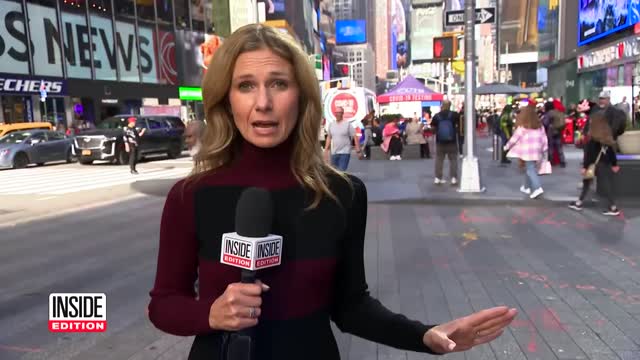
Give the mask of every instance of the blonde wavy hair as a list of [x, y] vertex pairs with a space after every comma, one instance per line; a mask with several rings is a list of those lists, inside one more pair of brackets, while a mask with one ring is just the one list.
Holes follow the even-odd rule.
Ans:
[[258, 24], [251, 24], [239, 28], [218, 48], [210, 63], [202, 85], [207, 127], [203, 135], [201, 149], [195, 160], [194, 169], [187, 181], [193, 181], [230, 164], [238, 154], [238, 145], [244, 140], [236, 127], [232, 116], [228, 97], [236, 60], [243, 53], [264, 49], [268, 49], [292, 64], [300, 92], [298, 121], [290, 136], [294, 136], [290, 167], [295, 177], [302, 186], [314, 193], [314, 199], [310, 207], [316, 207], [324, 196], [338, 200], [329, 187], [329, 176], [335, 174], [351, 183], [345, 174], [327, 165], [318, 142], [318, 135], [322, 120], [322, 111], [319, 87], [315, 72], [309, 61], [307, 54], [299, 47], [293, 38], [273, 28]]

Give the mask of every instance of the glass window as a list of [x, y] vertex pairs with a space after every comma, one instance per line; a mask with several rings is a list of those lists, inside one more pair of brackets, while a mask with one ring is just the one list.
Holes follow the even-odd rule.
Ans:
[[47, 141], [46, 134], [45, 132], [39, 132], [41, 133], [36, 133], [31, 136], [30, 139], [32, 143], [40, 143], [45, 142]]
[[77, 0], [68, 0], [60, 4], [62, 15], [65, 61], [67, 72], [67, 76], [71, 78], [80, 78], [91, 79], [91, 49], [89, 33], [89, 29], [87, 25], [86, 16], [85, 2]]
[[[0, 59], [2, 66], [2, 72], [29, 74], [29, 57], [28, 55], [24, 13], [22, 8], [21, 1], [13, 0], [8, 1], [3, 1], [0, 7], [0, 26], [1, 24], [0, 33], [1, 44], [0, 51]], [[6, 33], [7, 29], [11, 29], [12, 33]]]
[[60, 43], [61, 35], [59, 30], [57, 13], [55, 0], [33, 0], [27, 5], [28, 11], [31, 39], [34, 44], [32, 58], [35, 74], [62, 77], [62, 55]]
[[64, 140], [65, 138], [64, 134], [63, 134], [59, 132], [48, 132], [47, 135], [49, 141], [55, 141]]
[[184, 29], [189, 28], [190, 21], [189, 12], [189, 0], [175, 0], [175, 7], [176, 27], [179, 29]]
[[94, 52], [94, 60], [95, 78], [101, 80], [117, 80], [116, 70], [117, 68], [116, 64], [115, 43], [113, 36], [112, 9], [110, 0], [92, 0], [89, 8], [91, 27], [92, 27], [91, 36]]
[[126, 19], [133, 20], [135, 19], [134, 12], [134, 0], [113, 0], [115, 8], [115, 13], [116, 19]]
[[156, 119], [147, 119], [148, 127], [150, 130], [159, 129], [166, 127], [162, 122]]
[[205, 32], [204, 15], [204, 4], [205, 0], [190, 0], [191, 6], [191, 11], [192, 27], [193, 31], [198, 32]]
[[165, 24], [169, 25], [173, 23], [173, 0], [156, 0], [157, 19], [159, 24]]
[[213, 2], [211, 1], [205, 1], [204, 11], [205, 25], [205, 32], [208, 34], [214, 34], [215, 32], [215, 25], [213, 22]]
[[157, 48], [154, 44], [156, 41], [155, 33], [153, 25], [145, 22], [139, 22], [138, 30], [140, 51], [140, 68], [143, 82], [152, 83], [158, 83], [157, 67], [156, 64], [158, 57], [156, 52]]
[[132, 82], [139, 82], [140, 78], [138, 70], [138, 65], [137, 48], [135, 38], [135, 28], [133, 20], [123, 20], [116, 20], [116, 46], [118, 46], [118, 63], [120, 78], [121, 81]]
[[176, 41], [176, 37], [171, 24], [158, 23], [157, 42], [157, 54], [158, 52], [156, 67], [157, 65], [158, 83], [165, 84], [178, 85], [178, 81], [175, 51]]
[[154, 4], [153, 0], [136, 0], [137, 15], [139, 22], [154, 22], [155, 20], [154, 8]]

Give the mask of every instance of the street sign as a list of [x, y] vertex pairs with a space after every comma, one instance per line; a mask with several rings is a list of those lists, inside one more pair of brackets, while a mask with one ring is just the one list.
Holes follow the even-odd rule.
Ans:
[[[475, 24], [488, 24], [495, 23], [495, 17], [496, 9], [492, 7], [493, 8], [476, 8], [475, 11], [476, 17]], [[454, 11], [446, 11], [445, 22], [445, 26], [457, 26], [464, 25], [464, 10], [456, 10]]]

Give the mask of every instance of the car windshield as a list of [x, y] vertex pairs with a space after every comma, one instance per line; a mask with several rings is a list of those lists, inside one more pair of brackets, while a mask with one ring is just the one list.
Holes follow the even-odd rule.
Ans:
[[119, 117], [114, 117], [108, 118], [103, 121], [96, 126], [99, 129], [117, 129], [126, 127], [128, 123], [127, 119], [131, 116], [117, 116]]
[[0, 144], [18, 144], [23, 142], [32, 134], [28, 132], [15, 132], [7, 135], [1, 138], [0, 139]]

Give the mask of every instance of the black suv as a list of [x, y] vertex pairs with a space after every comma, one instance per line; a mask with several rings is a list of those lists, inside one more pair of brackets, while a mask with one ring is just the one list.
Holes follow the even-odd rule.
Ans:
[[123, 139], [123, 130], [128, 124], [130, 118], [136, 118], [136, 127], [139, 131], [146, 129], [145, 134], [140, 138], [139, 155], [142, 159], [145, 155], [166, 153], [171, 159], [179, 157], [184, 147], [183, 136], [185, 127], [180, 118], [173, 116], [167, 116], [155, 115], [151, 116], [143, 115], [119, 115], [105, 119], [92, 130], [87, 130], [75, 136], [73, 151], [81, 164], [90, 164], [97, 160], [111, 161], [121, 165], [128, 163], [128, 154], [125, 150]]

